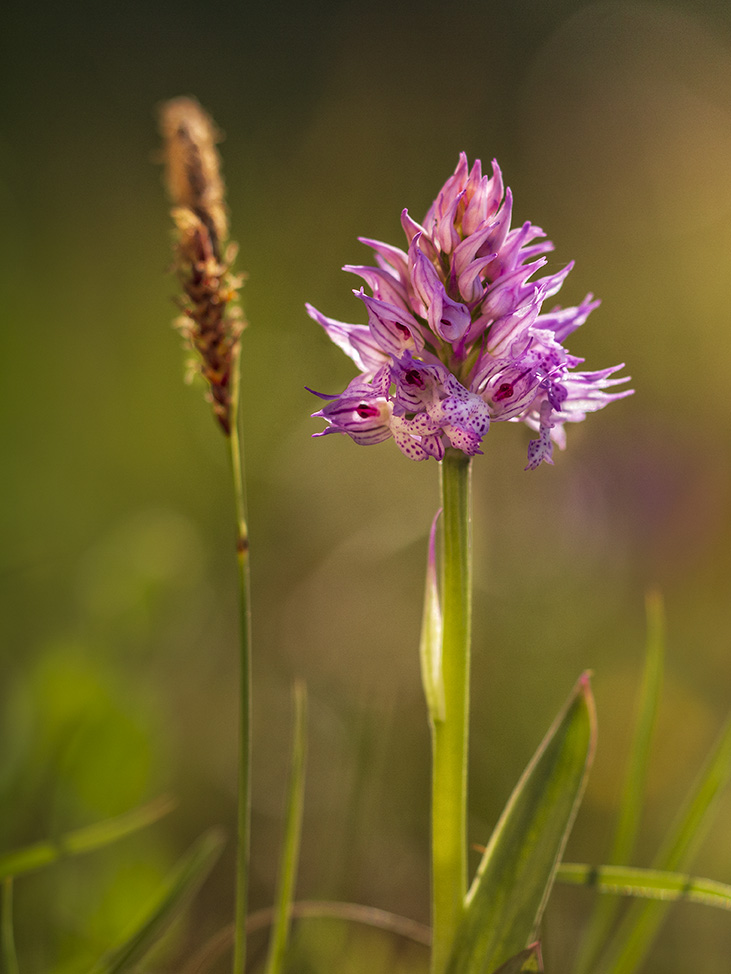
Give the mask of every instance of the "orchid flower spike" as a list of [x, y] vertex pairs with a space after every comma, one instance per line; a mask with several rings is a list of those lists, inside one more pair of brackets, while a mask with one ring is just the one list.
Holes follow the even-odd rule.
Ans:
[[475, 456], [492, 422], [522, 422], [539, 435], [529, 443], [527, 469], [535, 469], [543, 462], [552, 463], [553, 444], [565, 447], [565, 426], [633, 392], [612, 388], [629, 380], [613, 376], [623, 365], [592, 372], [575, 370], [584, 360], [571, 355], [562, 344], [599, 304], [590, 293], [577, 307], [543, 309], [544, 302], [559, 291], [573, 264], [545, 277], [534, 277], [546, 264], [545, 254], [554, 248], [541, 229], [528, 222], [511, 230], [512, 197], [494, 160], [491, 175], [483, 175], [479, 159], [470, 168], [465, 153], [419, 225], [403, 210], [401, 220], [406, 239], [405, 250], [376, 240], [360, 238], [374, 253], [376, 266], [345, 266], [366, 283], [354, 295], [365, 304], [368, 324], [349, 324], [331, 319], [308, 304], [308, 313], [355, 363], [360, 373], [340, 395], [320, 396], [328, 402], [312, 416], [323, 419], [328, 426], [314, 436], [343, 432], [363, 446], [391, 438], [411, 460], [442, 459], [447, 446]]

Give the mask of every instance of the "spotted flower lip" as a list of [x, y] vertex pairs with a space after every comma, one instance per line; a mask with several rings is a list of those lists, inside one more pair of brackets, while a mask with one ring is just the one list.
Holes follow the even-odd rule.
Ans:
[[347, 265], [343, 268], [365, 282], [352, 293], [366, 306], [367, 324], [349, 324], [329, 318], [308, 304], [307, 312], [354, 362], [360, 373], [340, 395], [322, 396], [327, 404], [313, 415], [328, 425], [315, 436], [344, 432], [360, 445], [370, 445], [391, 438], [410, 460], [441, 459], [449, 446], [471, 456], [482, 452], [482, 441], [493, 422], [522, 422], [539, 435], [529, 443], [527, 470], [552, 461], [553, 444], [565, 448], [565, 423], [582, 421], [587, 415], [634, 391], [614, 388], [627, 382], [629, 377], [614, 377], [623, 365], [590, 372], [576, 370], [584, 360], [570, 354], [562, 344], [600, 304], [590, 293], [577, 307], [543, 309], [543, 303], [558, 293], [574, 263], [539, 278], [553, 245], [540, 228], [528, 222], [511, 229], [513, 198], [494, 159], [491, 175], [483, 175], [480, 159], [470, 168], [463, 152], [454, 172], [445, 183], [420, 225], [404, 209], [400, 221], [407, 240], [405, 249], [368, 238], [359, 239], [374, 252], [375, 266]]

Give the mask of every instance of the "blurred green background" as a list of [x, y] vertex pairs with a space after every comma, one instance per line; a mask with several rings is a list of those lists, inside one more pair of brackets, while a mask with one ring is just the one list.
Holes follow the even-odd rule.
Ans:
[[[307, 299], [333, 318], [363, 320], [342, 264], [367, 261], [358, 234], [401, 244], [400, 210], [420, 219], [462, 151], [500, 163], [516, 198], [515, 223], [532, 220], [557, 244], [549, 268], [577, 259], [560, 299], [574, 305], [592, 290], [604, 302], [569, 344], [594, 369], [625, 361], [637, 394], [574, 428], [554, 467], [524, 474], [527, 430], [496, 425], [475, 465], [476, 583], [471, 838], [484, 842], [515, 780], [582, 669], [593, 668], [601, 731], [597, 761], [567, 857], [598, 862], [606, 852], [643, 651], [645, 590], [658, 584], [666, 599], [670, 638], [664, 701], [637, 864], [647, 864], [729, 707], [731, 457], [729, 268], [731, 259], [731, 7], [720, 0], [662, 3], [506, 2], [180, 3], [156, 1], [25, 5], [13, 0], [3, 16], [0, 117], [2, 496], [2, 682], [0, 686], [0, 843], [7, 849], [115, 814], [164, 792], [179, 800], [170, 818], [120, 845], [16, 883], [16, 932], [23, 974], [82, 971], [121, 933], [187, 843], [212, 823], [235, 831], [236, 603], [231, 502], [224, 445], [198, 389], [184, 386], [181, 342], [171, 328], [170, 224], [157, 157], [155, 106], [168, 97], [193, 93], [224, 129], [223, 157], [240, 269], [246, 269], [243, 403], [253, 555], [255, 726], [252, 909], [271, 903], [289, 748], [291, 680], [303, 676], [310, 690], [310, 757], [299, 895], [360, 901], [428, 921], [429, 741], [416, 659], [426, 535], [437, 501], [438, 467], [408, 462], [391, 443], [363, 450], [340, 436], [312, 442], [314, 401], [303, 386], [337, 393], [355, 370], [303, 311]], [[421, 971], [425, 954], [382, 935], [312, 924], [298, 928], [295, 971]], [[681, 904], [646, 967], [647, 974], [726, 970], [731, 946], [729, 915]], [[230, 843], [226, 854], [154, 968], [170, 972], [230, 919], [232, 895]], [[558, 889], [544, 924], [548, 971], [566, 969], [593, 894]], [[727, 795], [697, 858], [695, 872], [731, 882], [731, 797]]]

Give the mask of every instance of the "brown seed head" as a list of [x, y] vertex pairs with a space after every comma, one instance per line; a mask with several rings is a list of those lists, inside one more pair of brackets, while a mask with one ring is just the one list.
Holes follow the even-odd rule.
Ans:
[[240, 337], [245, 325], [238, 307], [229, 307], [237, 298], [242, 279], [229, 272], [237, 249], [234, 244], [227, 244], [228, 229], [224, 197], [224, 187], [215, 142], [218, 137], [214, 124], [197, 102], [189, 98], [178, 98], [163, 104], [160, 113], [160, 128], [164, 138], [168, 189], [173, 204], [172, 214], [176, 229], [176, 267], [184, 293], [181, 305], [185, 316], [175, 323], [196, 353], [196, 366], [208, 383], [210, 400], [217, 420], [226, 434], [230, 435], [233, 407], [232, 396]]
[[220, 171], [220, 159], [215, 145], [221, 137], [212, 120], [196, 101], [187, 97], [180, 97], [164, 103], [160, 112], [160, 126], [165, 142], [166, 173], [170, 198], [176, 205], [190, 208], [214, 231], [218, 241], [223, 241], [229, 235], [224, 201], [225, 190]]

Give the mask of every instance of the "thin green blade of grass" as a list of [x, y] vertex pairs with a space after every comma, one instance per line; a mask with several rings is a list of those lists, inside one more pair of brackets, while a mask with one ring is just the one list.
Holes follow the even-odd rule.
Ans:
[[[644, 672], [637, 700], [634, 735], [630, 748], [625, 780], [619, 803], [619, 814], [613, 843], [608, 859], [609, 865], [619, 865], [629, 862], [633, 853], [638, 832], [644, 796], [651, 744], [657, 718], [663, 675], [666, 640], [664, 606], [659, 592], [649, 592], [646, 599], [647, 634]], [[588, 925], [575, 966], [575, 974], [589, 974], [612, 928], [620, 907], [620, 900], [602, 897], [597, 902]]]
[[53, 864], [63, 859], [95, 851], [120, 840], [154, 823], [171, 811], [175, 803], [170, 798], [161, 798], [125, 814], [66, 833], [55, 839], [44, 840], [0, 855], [0, 880], [10, 877], [17, 877]]
[[222, 831], [213, 829], [201, 836], [180, 860], [162, 887], [154, 901], [135, 925], [133, 930], [120, 945], [105, 954], [93, 968], [91, 974], [120, 974], [141, 960], [160, 938], [170, 924], [203, 883], [221, 853], [225, 840]]
[[[702, 771], [690, 791], [683, 808], [653, 864], [654, 869], [672, 872], [684, 870], [704, 835], [710, 819], [710, 814], [721, 791], [731, 776], [731, 719], [729, 719], [712, 750]], [[646, 902], [632, 904], [594, 970], [596, 974], [634, 974], [639, 968], [650, 949], [669, 908], [669, 903]]]
[[304, 801], [307, 733], [306, 729], [307, 711], [306, 689], [303, 683], [297, 682], [294, 689], [294, 724], [292, 762], [287, 795], [287, 807], [283, 851], [281, 860], [275, 907], [275, 918], [271, 934], [268, 957], [265, 970], [266, 974], [282, 974], [293, 910], [293, 903], [298, 864]]
[[2, 890], [2, 906], [0, 912], [0, 957], [2, 961], [2, 971], [6, 974], [20, 974], [15, 945], [13, 919], [13, 881], [11, 877], [3, 879]]
[[554, 880], [555, 872], [578, 808], [595, 748], [596, 720], [588, 676], [583, 675], [520, 779], [491, 837], [466, 900], [464, 913], [447, 968], [447, 974], [488, 974], [527, 947], [539, 923]]
[[731, 885], [704, 878], [693, 877], [683, 873], [623, 866], [594, 866], [576, 863], [562, 863], [557, 872], [556, 881], [564, 884], [592, 886], [602, 893], [670, 902], [679, 901], [697, 903], [731, 911]]

